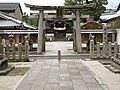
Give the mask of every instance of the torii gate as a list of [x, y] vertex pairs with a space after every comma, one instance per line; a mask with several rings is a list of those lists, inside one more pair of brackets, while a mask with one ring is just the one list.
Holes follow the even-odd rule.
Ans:
[[[74, 50], [78, 52], [76, 53], [82, 53], [82, 46], [81, 35], [80, 20], [80, 10], [84, 8], [86, 9], [93, 8], [94, 4], [79, 5], [75, 5], [61, 6], [41, 6], [26, 4], [25, 2], [25, 6], [29, 8], [30, 8], [30, 10], [40, 11], [39, 12], [39, 16], [38, 31], [38, 42], [37, 53], [43, 54], [42, 53], [44, 50], [45, 52], [45, 45], [44, 34], [44, 30], [45, 28], [43, 19], [44, 17], [44, 12], [42, 11], [47, 10], [59, 10], [59, 8], [63, 10], [63, 9], [66, 10], [66, 9], [69, 10], [73, 10], [75, 11], [74, 15], [75, 13], [74, 29], [73, 34], [74, 34], [74, 38], [73, 43], [74, 44], [73, 47]], [[62, 14], [60, 10], [60, 12], [58, 11], [57, 11], [59, 15], [61, 13]]]

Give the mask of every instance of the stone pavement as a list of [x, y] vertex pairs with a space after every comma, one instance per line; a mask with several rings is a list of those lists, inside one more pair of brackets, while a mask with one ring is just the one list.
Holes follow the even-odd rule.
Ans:
[[46, 53], [45, 51], [44, 55], [57, 55], [58, 54], [58, 50], [62, 51], [61, 52], [61, 54], [68, 55], [75, 54], [75, 52], [73, 50], [73, 42], [57, 41], [55, 42], [48, 42], [44, 43], [46, 44]]
[[103, 83], [108, 87], [105, 87], [109, 89], [107, 90], [120, 90], [120, 74], [116, 74], [112, 73], [109, 69], [105, 68], [104, 64], [103, 66], [99, 61], [82, 61], [82, 63], [86, 66], [92, 71], [94, 72], [94, 76], [100, 80], [98, 81], [102, 81], [102, 83]]
[[40, 59], [35, 62], [37, 62], [29, 71], [24, 79], [23, 79], [15, 90], [104, 90], [101, 84], [99, 84], [97, 80], [94, 77], [88, 68], [82, 64], [81, 59], [76, 59], [72, 60], [68, 59], [62, 59], [60, 62], [56, 59], [46, 59], [48, 60], [41, 59], [40, 61]]

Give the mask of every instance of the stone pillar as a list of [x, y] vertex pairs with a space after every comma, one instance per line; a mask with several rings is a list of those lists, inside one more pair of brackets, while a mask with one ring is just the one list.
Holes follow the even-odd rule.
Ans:
[[76, 51], [77, 51], [76, 44], [76, 30], [73, 30], [73, 50]]
[[25, 43], [25, 54], [24, 59], [25, 61], [29, 61], [29, 41], [26, 40]]
[[76, 12], [76, 37], [77, 49], [77, 53], [82, 53], [82, 47], [81, 34], [80, 21], [80, 11], [78, 9]]
[[42, 47], [43, 49], [43, 13], [44, 15], [43, 10], [40, 10], [39, 13], [39, 17], [38, 30], [38, 40], [37, 53], [43, 54], [42, 53], [42, 49], [43, 51]]
[[42, 48], [43, 50], [41, 51], [45, 52], [45, 32], [46, 34], [45, 29], [45, 19], [43, 22], [43, 42], [42, 46], [43, 44]]
[[104, 26], [103, 35], [103, 42], [107, 43], [107, 34], [108, 34], [106, 26]]
[[94, 58], [94, 40], [90, 40], [90, 57], [93, 58]]
[[107, 35], [108, 35], [107, 27], [105, 26], [104, 25], [103, 34], [103, 54], [102, 52], [103, 58], [108, 58], [109, 57], [108, 52], [108, 39]]
[[97, 58], [100, 58], [100, 44], [101, 43], [97, 42]]
[[18, 45], [18, 61], [21, 61], [22, 59], [22, 44], [20, 42]]
[[111, 42], [109, 42], [108, 45], [108, 53], [109, 59], [112, 55], [112, 51]]
[[42, 47], [43, 50], [41, 51], [45, 52], [45, 30], [43, 30], [43, 47], [42, 45], [43, 49]]
[[76, 36], [76, 19], [74, 19], [73, 24], [74, 24], [73, 37], [73, 50], [76, 51], [77, 51], [77, 47]]

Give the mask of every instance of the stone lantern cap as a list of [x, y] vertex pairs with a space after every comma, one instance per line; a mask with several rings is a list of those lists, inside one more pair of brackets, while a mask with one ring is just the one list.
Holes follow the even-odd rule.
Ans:
[[7, 37], [12, 38], [14, 38], [14, 36], [15, 35], [11, 34]]

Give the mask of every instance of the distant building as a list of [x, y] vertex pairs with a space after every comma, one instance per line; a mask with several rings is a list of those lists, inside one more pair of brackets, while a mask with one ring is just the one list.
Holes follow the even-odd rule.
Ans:
[[[3, 12], [0, 12], [0, 43], [4, 37], [8, 43], [8, 36], [11, 34], [13, 34], [15, 38], [15, 43], [17, 43], [22, 42], [20, 43], [24, 42], [25, 36], [29, 34], [34, 34], [33, 31], [33, 30], [37, 29], [36, 28], [29, 25], [24, 22], [23, 22], [20, 20], [19, 20], [12, 16]], [[34, 39], [34, 35], [32, 35], [33, 37]]]
[[0, 3], [0, 11], [4, 12], [12, 16], [15, 16], [17, 19], [22, 20], [22, 17], [23, 13], [21, 8], [20, 3]]

